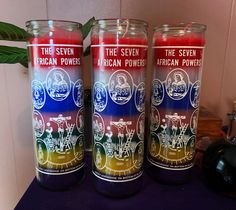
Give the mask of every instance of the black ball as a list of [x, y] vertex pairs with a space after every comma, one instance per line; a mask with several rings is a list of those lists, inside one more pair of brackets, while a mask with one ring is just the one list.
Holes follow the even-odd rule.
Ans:
[[212, 188], [218, 191], [220, 191], [226, 194], [235, 196], [236, 190], [236, 145], [233, 144], [223, 139], [220, 140], [215, 142], [211, 144], [205, 152], [203, 156], [202, 167], [203, 172], [207, 181]]

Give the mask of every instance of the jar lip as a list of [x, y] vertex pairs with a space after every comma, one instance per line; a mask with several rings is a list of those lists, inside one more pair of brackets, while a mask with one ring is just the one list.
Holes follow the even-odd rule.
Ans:
[[106, 19], [98, 19], [94, 21], [93, 26], [97, 24], [104, 26], [113, 25], [119, 25], [117, 24], [121, 25], [124, 24], [126, 25], [128, 23], [132, 25], [140, 25], [140, 24], [144, 26], [144, 27], [148, 27], [148, 22], [147, 22], [143, 20], [138, 19], [122, 18], [110, 18]]
[[36, 20], [30, 20], [25, 23], [26, 27], [33, 26], [35, 28], [37, 28], [41, 26], [47, 26], [51, 27], [55, 25], [56, 24], [62, 24], [60, 25], [66, 24], [70, 24], [76, 27], [82, 28], [82, 24], [78, 22], [65, 20], [61, 20], [47, 19], [38, 19]]
[[176, 31], [181, 30], [193, 32], [202, 32], [206, 31], [207, 27], [205, 24], [202, 24], [194, 22], [191, 22], [189, 23], [170, 24], [165, 24], [158, 26], [154, 27], [154, 31], [156, 32], [161, 31], [165, 32], [172, 31]]

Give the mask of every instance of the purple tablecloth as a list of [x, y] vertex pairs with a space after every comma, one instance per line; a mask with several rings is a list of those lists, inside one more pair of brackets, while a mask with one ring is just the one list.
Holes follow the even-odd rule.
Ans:
[[79, 210], [127, 210], [143, 210], [180, 209], [185, 210], [192, 209], [190, 210], [198, 209], [205, 210], [203, 209], [212, 210], [236, 210], [236, 199], [229, 198], [219, 194], [209, 189], [205, 183], [204, 178], [199, 168], [194, 168], [191, 182], [187, 184], [179, 186], [171, 186], [163, 185], [155, 181], [144, 172], [144, 182], [142, 190], [137, 194], [131, 197], [124, 199], [114, 199], [105, 197], [95, 191], [92, 181], [91, 164], [91, 157], [88, 155], [86, 168], [87, 172], [84, 181], [70, 190], [62, 192], [54, 192], [46, 190], [38, 185], [35, 178], [17, 205], [15, 210], [61, 210], [61, 209], [66, 210], [74, 209]]

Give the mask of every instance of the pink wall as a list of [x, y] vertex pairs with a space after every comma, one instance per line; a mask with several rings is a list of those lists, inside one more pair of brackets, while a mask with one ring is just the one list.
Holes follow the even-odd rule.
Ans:
[[[200, 0], [196, 1], [192, 0], [85, 0], [45, 0], [41, 1], [31, 0], [0, 0], [1, 5], [0, 14], [1, 21], [8, 21], [23, 27], [26, 20], [47, 18], [73, 20], [84, 23], [88, 19], [93, 16], [97, 18], [122, 17], [143, 19], [149, 22], [149, 35], [152, 36], [152, 31], [153, 27], [164, 23], [183, 22], [188, 22], [193, 21], [203, 23], [207, 25], [207, 46], [205, 54], [204, 69], [202, 86], [201, 103], [220, 116], [226, 124], [226, 113], [230, 111], [232, 102], [236, 97], [236, 82], [233, 81], [236, 77], [236, 38], [236, 0]], [[27, 70], [18, 65], [0, 65], [0, 95], [2, 99], [0, 105], [0, 141], [2, 146], [0, 148], [0, 166], [1, 170], [0, 179], [0, 209], [12, 209], [27, 188], [34, 176], [33, 151], [33, 145], [32, 141], [30, 111], [29, 77]], [[89, 56], [86, 60], [85, 72], [86, 70], [85, 85], [90, 88], [91, 83], [89, 75], [90, 71]], [[150, 63], [149, 61], [147, 84], [149, 83], [151, 74]], [[85, 40], [85, 45], [88, 45], [89, 40]]]

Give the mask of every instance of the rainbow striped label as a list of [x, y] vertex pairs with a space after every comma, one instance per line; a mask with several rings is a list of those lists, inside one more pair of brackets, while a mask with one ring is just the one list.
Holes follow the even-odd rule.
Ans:
[[190, 168], [193, 166], [193, 160], [195, 152], [195, 146], [199, 105], [199, 97], [201, 82], [201, 78], [203, 58], [203, 51], [204, 47], [198, 46], [156, 46], [154, 49], [154, 64], [153, 79], [151, 89], [151, 104], [150, 127], [150, 133], [148, 147], [148, 152], [147, 156], [150, 163], [158, 167], [171, 170], [182, 170]]
[[142, 175], [143, 169], [144, 139], [145, 117], [145, 73], [147, 53], [147, 45], [92, 45], [94, 74], [93, 97], [94, 110], [93, 113], [93, 171], [94, 175], [103, 180], [113, 182], [124, 182], [136, 179]]
[[36, 44], [28, 46], [30, 53], [31, 76], [32, 80], [31, 85], [33, 109], [33, 131], [35, 143], [36, 166], [36, 170], [42, 173], [52, 175], [58, 175], [70, 173], [80, 169], [84, 164], [84, 129], [83, 86], [81, 64], [80, 59], [82, 55], [82, 46], [78, 45], [51, 45]]

